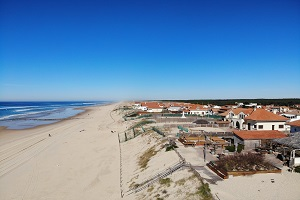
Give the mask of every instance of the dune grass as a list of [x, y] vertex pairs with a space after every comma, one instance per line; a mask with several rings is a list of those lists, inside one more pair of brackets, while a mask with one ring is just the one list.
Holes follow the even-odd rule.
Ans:
[[155, 146], [154, 146], [150, 148], [145, 151], [139, 158], [139, 159], [138, 163], [141, 168], [144, 169], [146, 168], [148, 163], [152, 157], [156, 155], [158, 151], [155, 150]]

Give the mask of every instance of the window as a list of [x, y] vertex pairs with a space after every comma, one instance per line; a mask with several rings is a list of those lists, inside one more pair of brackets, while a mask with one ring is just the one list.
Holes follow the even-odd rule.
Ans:
[[254, 125], [255, 130], [257, 127], [257, 125]]
[[258, 125], [259, 130], [260, 129], [263, 129], [263, 125]]
[[282, 128], [280, 129], [284, 128], [284, 125], [279, 125], [279, 128]]

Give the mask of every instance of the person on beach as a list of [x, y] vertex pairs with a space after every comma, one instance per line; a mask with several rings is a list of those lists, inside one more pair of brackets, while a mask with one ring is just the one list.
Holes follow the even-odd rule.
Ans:
[[49, 134], [49, 137], [51, 137], [51, 134]]

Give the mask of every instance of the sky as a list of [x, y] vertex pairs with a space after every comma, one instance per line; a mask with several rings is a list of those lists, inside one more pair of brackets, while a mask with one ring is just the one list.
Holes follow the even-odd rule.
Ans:
[[220, 99], [243, 98], [300, 98], [300, 1], [296, 0], [247, 1], [219, 0], [196, 1], [156, 0], [117, 1], [113, 0], [106, 1], [76, 0], [45, 0], [41, 1], [23, 0], [0, 0], [0, 101], [63, 100], [121, 100], [170, 99]]

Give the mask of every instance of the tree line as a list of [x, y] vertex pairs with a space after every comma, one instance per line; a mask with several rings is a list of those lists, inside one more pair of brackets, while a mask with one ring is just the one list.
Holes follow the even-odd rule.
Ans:
[[181, 102], [197, 104], [205, 105], [210, 104], [222, 106], [227, 105], [234, 105], [238, 103], [242, 103], [245, 105], [251, 103], [256, 103], [259, 105], [266, 105], [283, 106], [287, 106], [294, 107], [294, 105], [300, 105], [300, 98], [286, 98], [282, 99], [205, 99], [185, 100], [163, 100], [161, 101], [177, 102]]

